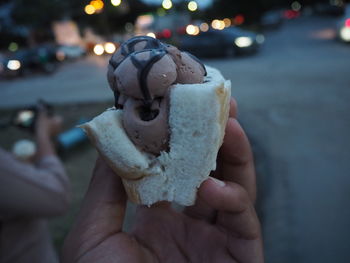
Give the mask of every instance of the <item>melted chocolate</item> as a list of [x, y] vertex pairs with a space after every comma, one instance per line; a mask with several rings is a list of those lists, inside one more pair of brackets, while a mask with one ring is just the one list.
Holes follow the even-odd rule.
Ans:
[[[166, 50], [164, 49], [151, 49], [147, 50], [144, 50], [135, 52], [131, 54], [130, 53], [131, 60], [135, 67], [137, 68], [138, 72], [138, 77], [141, 90], [144, 98], [144, 102], [146, 106], [151, 104], [153, 99], [150, 94], [147, 83], [147, 80], [148, 74], [154, 64], [158, 61], [165, 55], [167, 54]], [[138, 60], [136, 56], [143, 52], [150, 52], [150, 56], [149, 59], [143, 60]]]
[[110, 59], [109, 64], [115, 69], [131, 54], [135, 52], [135, 45], [141, 42], [146, 42], [146, 44], [143, 50], [148, 49], [160, 49], [165, 48], [164, 44], [162, 43], [157, 39], [151, 37], [145, 36], [137, 36], [139, 37], [134, 37], [122, 44], [121, 49], [121, 55], [125, 57], [118, 63], [116, 61], [112, 61], [112, 59]]
[[[151, 37], [145, 36], [139, 36], [130, 39], [124, 43], [121, 47], [121, 54], [125, 57], [118, 63], [110, 59], [109, 63], [115, 70], [129, 55], [132, 62], [138, 71], [138, 75], [139, 83], [144, 100], [145, 110], [145, 114], [149, 113], [149, 116], [143, 116], [142, 120], [143, 119], [153, 119], [155, 114], [150, 108], [153, 100], [147, 85], [147, 79], [149, 72], [154, 64], [158, 61], [169, 52], [165, 49], [169, 46], [162, 43], [157, 39]], [[143, 52], [150, 52], [150, 59], [142, 60], [137, 59], [136, 55]], [[191, 54], [186, 52], [190, 57], [200, 64], [203, 68], [206, 76], [207, 72], [204, 64], [196, 57]], [[144, 49], [139, 51], [135, 51], [135, 45], [141, 42], [146, 42]], [[118, 103], [119, 92], [115, 91], [114, 93], [115, 101], [115, 108], [122, 108]]]

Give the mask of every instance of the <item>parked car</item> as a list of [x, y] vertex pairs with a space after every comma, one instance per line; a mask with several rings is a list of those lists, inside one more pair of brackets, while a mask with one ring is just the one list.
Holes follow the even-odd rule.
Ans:
[[16, 76], [26, 74], [30, 72], [37, 71], [46, 73], [50, 73], [54, 72], [57, 66], [56, 51], [56, 47], [49, 45], [42, 45], [35, 48], [26, 49], [22, 49], [12, 53], [3, 56], [0, 67], [2, 76]]
[[325, 1], [325, 0], [315, 4], [314, 8], [315, 12], [321, 15], [325, 15], [340, 16], [344, 14], [344, 1], [342, 0], [331, 0]]
[[231, 57], [235, 55], [243, 54], [254, 53], [258, 51], [260, 46], [264, 41], [264, 35], [256, 34], [252, 32], [246, 31], [236, 27], [229, 27], [222, 30], [217, 30], [211, 29], [206, 32], [202, 32], [197, 35], [184, 35], [180, 37], [180, 48], [185, 51], [187, 51], [197, 56], [202, 57], [222, 56]]
[[75, 45], [68, 46], [70, 45], [60, 45], [62, 46], [58, 46], [56, 52], [56, 56], [58, 60], [63, 61], [61, 60], [77, 59], [85, 55], [86, 55], [86, 50], [80, 46]]
[[261, 27], [264, 29], [275, 29], [279, 28], [282, 24], [284, 19], [283, 18], [283, 10], [272, 10], [265, 12], [262, 16], [260, 22]]

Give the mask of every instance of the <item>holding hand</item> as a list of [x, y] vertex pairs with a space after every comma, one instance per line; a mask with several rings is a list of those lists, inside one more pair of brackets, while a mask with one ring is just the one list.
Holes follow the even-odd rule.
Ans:
[[127, 198], [121, 181], [101, 158], [97, 161], [91, 182], [76, 222], [66, 240], [63, 251], [63, 262], [119, 262], [123, 263], [144, 262], [174, 262], [178, 263], [185, 262], [263, 262], [262, 240], [260, 230], [260, 225], [254, 209], [254, 204], [256, 196], [255, 175], [252, 153], [246, 136], [236, 119], [236, 108], [235, 103], [232, 99], [229, 119], [223, 144], [219, 153], [217, 170], [213, 173], [213, 177], [203, 182], [199, 189], [196, 204], [187, 208], [181, 213], [172, 209], [170, 203], [164, 202], [159, 203], [149, 208], [145, 206], [138, 206], [133, 230], [130, 234], [122, 231]]

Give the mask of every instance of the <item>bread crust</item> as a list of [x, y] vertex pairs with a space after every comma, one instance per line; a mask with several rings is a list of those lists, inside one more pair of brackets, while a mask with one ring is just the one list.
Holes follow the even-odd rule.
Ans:
[[[173, 95], [174, 91], [181, 92], [181, 89], [189, 90], [193, 87], [206, 89], [207, 94], [205, 98], [210, 101], [215, 109], [215, 115], [211, 118], [213, 130], [209, 132], [207, 154], [209, 159], [199, 161], [206, 163], [206, 169], [199, 171], [199, 175], [195, 174], [189, 174], [188, 180], [193, 180], [189, 183], [191, 188], [186, 190], [178, 186], [174, 186], [171, 184], [178, 184], [171, 181], [178, 174], [176, 169], [186, 169], [189, 167], [172, 167], [183, 164], [181, 158], [189, 158], [186, 156], [174, 157], [171, 146], [169, 153], [162, 152], [160, 156], [157, 157], [141, 152], [135, 147], [130, 146], [130, 140], [125, 133], [121, 123], [122, 115], [121, 110], [112, 109], [103, 113], [90, 122], [81, 125], [94, 145], [116, 174], [121, 177], [129, 199], [133, 203], [150, 205], [158, 201], [165, 200], [178, 202], [183, 205], [192, 205], [195, 201], [197, 189], [202, 182], [209, 176], [210, 170], [215, 170], [217, 152], [222, 144], [229, 113], [229, 102], [231, 94], [231, 85], [230, 81], [226, 81], [217, 70], [207, 67], [208, 71], [208, 79], [216, 79], [202, 84], [196, 84], [176, 85], [172, 88], [170, 100], [174, 100]], [[106, 149], [112, 144], [107, 142], [103, 132], [99, 130], [101, 126], [109, 127], [118, 139], [112, 142], [113, 147]], [[121, 148], [126, 149], [128, 146], [129, 152], [127, 157], [124, 156]], [[171, 129], [170, 140], [172, 144], [172, 138], [175, 131]], [[177, 182], [183, 182], [184, 174]], [[167, 190], [162, 192], [162, 187], [167, 187]], [[126, 142], [125, 148], [119, 145]], [[118, 128], [118, 134], [114, 133]], [[171, 118], [173, 116], [169, 116], [169, 123]], [[114, 119], [110, 124], [110, 119]]]

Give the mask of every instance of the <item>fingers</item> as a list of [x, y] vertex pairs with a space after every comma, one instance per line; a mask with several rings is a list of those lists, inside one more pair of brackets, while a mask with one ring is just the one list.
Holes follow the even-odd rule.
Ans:
[[238, 112], [237, 114], [238, 109], [236, 100], [232, 97], [231, 96], [230, 102], [229, 117], [231, 118], [235, 118], [235, 119], [237, 118]]
[[192, 206], [186, 207], [184, 210], [184, 214], [185, 214], [193, 218], [206, 221], [209, 223], [214, 223], [216, 218], [217, 212], [214, 208], [208, 205], [203, 199], [198, 196], [194, 205]]
[[[216, 212], [213, 208], [209, 207], [207, 203], [203, 202], [204, 201], [197, 197], [195, 205], [188, 207], [185, 208], [184, 211], [185, 214], [192, 217], [193, 218], [204, 220], [210, 222], [212, 222], [216, 217]], [[229, 118], [236, 118], [237, 116], [237, 104], [235, 99], [231, 97], [230, 102]], [[211, 176], [217, 178], [222, 178], [222, 160], [219, 158], [217, 161], [217, 167], [216, 171], [212, 172]], [[228, 135], [231, 136], [232, 134]]]
[[252, 151], [247, 137], [245, 133], [240, 125], [237, 120], [230, 118], [227, 124], [225, 133], [224, 142], [220, 150], [219, 157], [221, 161], [221, 173], [220, 178], [229, 181], [234, 182], [242, 186], [248, 193], [251, 200], [255, 203], [256, 195], [256, 184], [255, 171]]
[[199, 191], [199, 197], [211, 207], [219, 211], [218, 214], [216, 224], [223, 228], [236, 238], [250, 239], [256, 239], [260, 237], [260, 225], [251, 201], [245, 189], [238, 184], [230, 182], [226, 182], [215, 179], [207, 179], [202, 185]]
[[[64, 254], [81, 254], [93, 247], [109, 236], [116, 233], [120, 232], [122, 229], [126, 205], [126, 196], [124, 188], [120, 179], [100, 157], [96, 163], [92, 178], [76, 221], [65, 242], [64, 249]], [[74, 247], [74, 244], [79, 245], [79, 247]]]

